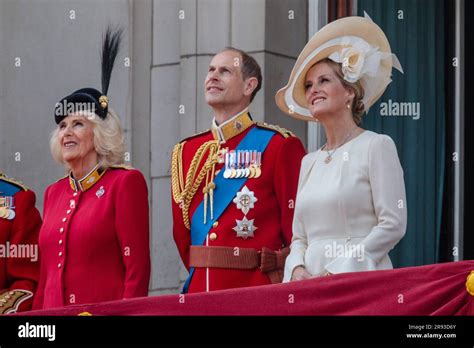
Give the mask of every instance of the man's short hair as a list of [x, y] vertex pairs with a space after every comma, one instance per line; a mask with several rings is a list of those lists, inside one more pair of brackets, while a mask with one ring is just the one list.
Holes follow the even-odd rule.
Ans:
[[258, 82], [257, 86], [252, 93], [250, 100], [251, 103], [257, 93], [261, 88], [262, 82], [262, 78], [261, 69], [259, 65], [256, 60], [245, 52], [239, 49], [230, 46], [225, 48], [221, 52], [229, 51], [233, 51], [239, 53], [242, 58], [242, 63], [240, 66], [242, 75], [244, 80], [250, 77], [255, 77]]

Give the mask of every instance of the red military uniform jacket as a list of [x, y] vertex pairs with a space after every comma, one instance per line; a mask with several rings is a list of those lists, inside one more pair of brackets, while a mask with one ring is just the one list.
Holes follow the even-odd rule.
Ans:
[[0, 172], [0, 314], [27, 310], [31, 308], [33, 295], [37, 285], [39, 274], [39, 264], [38, 235], [41, 224], [41, 217], [35, 206], [35, 194], [19, 183], [6, 177]]
[[[256, 199], [246, 213], [234, 202], [230, 203], [219, 218], [213, 224], [204, 243], [205, 246], [221, 246], [235, 248], [252, 248], [260, 252], [265, 247], [275, 251], [290, 245], [292, 236], [292, 222], [301, 160], [305, 154], [305, 150], [300, 140], [289, 132], [278, 127], [257, 124], [252, 121], [248, 113], [244, 111], [218, 127], [214, 124], [212, 129], [187, 139], [175, 146], [172, 161], [172, 190], [173, 232], [175, 241], [184, 265], [190, 270], [190, 251], [191, 241], [190, 226], [193, 214], [204, 198], [203, 190], [206, 184], [205, 176], [192, 198], [188, 208], [180, 199], [191, 172], [190, 168], [199, 156], [199, 148], [205, 143], [216, 139], [220, 141], [219, 158], [225, 157], [225, 152], [232, 152], [251, 129], [255, 127], [269, 128], [275, 132], [261, 158], [261, 175], [257, 178], [249, 178], [239, 192], [244, 190]], [[270, 284], [270, 278], [258, 269], [235, 269], [211, 267], [195, 267], [187, 292], [198, 292]], [[238, 232], [244, 218], [254, 225], [253, 235], [244, 239]], [[216, 163], [214, 176], [224, 169], [224, 163]], [[209, 155], [205, 154], [198, 168], [202, 168]], [[208, 195], [208, 206], [212, 203]], [[185, 220], [189, 215], [189, 223]], [[199, 170], [194, 174], [198, 177]], [[212, 175], [211, 169], [208, 175]]]
[[70, 177], [65, 177], [46, 189], [44, 201], [44, 222], [40, 232], [39, 243], [42, 256], [40, 278], [37, 294], [34, 301], [34, 309], [44, 309], [74, 304], [93, 303], [134, 297], [147, 296], [150, 273], [148, 195], [146, 182], [143, 176], [138, 170], [117, 166], [104, 170], [97, 165], [84, 179], [76, 181]]

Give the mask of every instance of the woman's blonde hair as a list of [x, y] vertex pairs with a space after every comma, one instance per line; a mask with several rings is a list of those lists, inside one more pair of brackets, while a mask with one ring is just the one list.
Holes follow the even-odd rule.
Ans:
[[342, 70], [342, 64], [335, 62], [328, 58], [326, 58], [316, 63], [318, 64], [323, 62], [330, 66], [343, 85], [347, 89], [351, 89], [354, 93], [354, 98], [352, 102], [351, 109], [354, 122], [358, 125], [362, 124], [362, 119], [365, 109], [364, 105], [362, 101], [364, 94], [364, 89], [359, 81], [352, 83], [345, 80]]
[[[97, 152], [98, 158], [103, 167], [107, 168], [113, 165], [122, 164], [124, 163], [125, 148], [123, 131], [118, 117], [114, 111], [109, 107], [107, 117], [102, 119], [93, 113], [81, 113], [86, 119], [92, 123], [92, 128], [94, 136], [93, 142], [95, 151]], [[53, 130], [50, 141], [50, 147], [53, 158], [58, 162], [68, 167], [66, 162], [63, 160], [61, 150], [61, 145], [59, 141], [59, 126]]]

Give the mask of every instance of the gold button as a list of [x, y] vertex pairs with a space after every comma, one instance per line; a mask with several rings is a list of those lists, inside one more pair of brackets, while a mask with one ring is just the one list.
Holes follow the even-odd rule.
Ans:
[[215, 241], [217, 238], [217, 234], [213, 232], [213, 233], [210, 234], [210, 239], [211, 241]]
[[214, 228], [218, 227], [219, 224], [218, 221], [215, 221], [212, 226]]

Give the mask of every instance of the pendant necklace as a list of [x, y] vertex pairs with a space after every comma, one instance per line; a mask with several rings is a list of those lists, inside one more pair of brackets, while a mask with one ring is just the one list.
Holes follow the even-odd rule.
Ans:
[[[333, 150], [332, 151], [326, 150], [325, 151], [327, 152], [327, 156], [324, 161], [327, 165], [331, 161], [334, 154], [337, 150], [340, 147], [345, 144], [358, 126], [356, 125], [348, 134], [342, 143]], [[325, 149], [327, 145], [327, 142], [323, 147], [322, 149]]]

